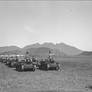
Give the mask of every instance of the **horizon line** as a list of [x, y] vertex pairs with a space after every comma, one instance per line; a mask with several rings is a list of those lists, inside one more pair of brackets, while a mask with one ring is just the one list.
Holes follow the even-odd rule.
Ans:
[[64, 44], [69, 46], [74, 47], [82, 51], [92, 51], [92, 50], [89, 50], [81, 49], [76, 46], [72, 45], [62, 42], [55, 42], [57, 43], [51, 42], [35, 42], [35, 43], [24, 45], [23, 47], [19, 45], [15, 44], [9, 45], [0, 46], [0, 49], [2, 47], [6, 47], [15, 46], [21, 49], [27, 46], [34, 45], [34, 44], [38, 44], [42, 45], [46, 43], [50, 43], [55, 45], [58, 44]]

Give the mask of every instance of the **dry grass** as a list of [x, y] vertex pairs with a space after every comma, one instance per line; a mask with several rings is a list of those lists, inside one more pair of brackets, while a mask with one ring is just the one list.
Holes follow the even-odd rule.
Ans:
[[92, 89], [87, 88], [88, 85], [92, 86], [92, 64], [90, 63], [72, 63], [68, 62], [66, 63], [62, 62], [61, 65], [63, 69], [63, 71], [42, 71], [38, 70], [34, 72], [20, 72], [14, 71], [14, 70], [9, 68], [2, 64], [0, 64], [0, 92], [92, 92]]

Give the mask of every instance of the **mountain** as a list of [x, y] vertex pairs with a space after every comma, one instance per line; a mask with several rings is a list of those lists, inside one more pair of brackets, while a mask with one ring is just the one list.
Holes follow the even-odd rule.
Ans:
[[60, 50], [62, 52], [63, 52], [68, 55], [77, 55], [81, 53], [83, 51], [75, 47], [67, 45], [68, 44], [60, 43], [60, 44], [56, 44], [56, 48]]
[[92, 51], [83, 51], [83, 52], [78, 55], [82, 56], [92, 56]]
[[6, 52], [15, 51], [16, 50], [20, 50], [20, 48], [16, 46], [3, 46], [5, 47], [0, 47], [0, 54]]
[[27, 51], [29, 55], [40, 56], [48, 56], [49, 55], [49, 51], [51, 51], [51, 53], [55, 56], [66, 56], [64, 53], [59, 51], [60, 50], [54, 49], [53, 49], [45, 47], [41, 47], [37, 48], [31, 48], [26, 50], [26, 53]]
[[28, 50], [27, 49], [35, 48], [44, 47], [54, 49], [52, 50], [56, 49], [60, 52], [62, 52], [66, 54], [67, 55], [77, 55], [81, 53], [82, 51], [76, 48], [77, 47], [70, 46], [66, 44], [62, 43], [57, 44], [49, 43], [45, 43], [41, 44], [37, 43], [36, 44], [30, 45], [27, 46], [22, 49]]
[[21, 49], [23, 49], [24, 50], [32, 48], [39, 48], [40, 46], [40, 44], [39, 43], [35, 43], [35, 44], [28, 45]]
[[25, 50], [27, 51], [29, 55], [35, 56], [39, 56], [39, 57], [43, 56], [47, 56], [48, 55], [50, 50], [52, 49], [44, 47], [40, 47], [38, 48], [33, 48]]
[[30, 45], [23, 47], [25, 48], [20, 48], [16, 46], [10, 46], [0, 47], [0, 54], [26, 54], [27, 51], [30, 55], [35, 55], [39, 56], [43, 55], [43, 56], [47, 55], [50, 50], [54, 53], [55, 53], [56, 56], [65, 56], [78, 55], [83, 52], [75, 47], [71, 46], [70, 46], [66, 44], [62, 43], [55, 44], [51, 43], [45, 43], [41, 44], [38, 43]]
[[0, 53], [3, 55], [8, 55], [17, 54], [15, 55], [23, 54], [21, 50], [13, 50], [11, 51], [7, 51]]

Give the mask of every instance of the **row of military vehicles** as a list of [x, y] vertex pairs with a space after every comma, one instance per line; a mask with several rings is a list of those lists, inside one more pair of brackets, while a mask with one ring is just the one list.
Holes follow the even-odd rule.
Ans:
[[44, 70], [55, 70], [60, 71], [61, 69], [61, 67], [59, 63], [57, 62], [49, 55], [48, 56], [46, 59], [37, 59], [36, 57], [32, 56], [33, 57], [20, 56], [14, 55], [16, 56], [1, 56], [0, 58], [0, 62], [5, 64], [7, 66], [15, 69], [15, 70], [20, 72], [21, 71], [30, 71], [28, 70], [33, 71], [37, 70], [35, 69]]

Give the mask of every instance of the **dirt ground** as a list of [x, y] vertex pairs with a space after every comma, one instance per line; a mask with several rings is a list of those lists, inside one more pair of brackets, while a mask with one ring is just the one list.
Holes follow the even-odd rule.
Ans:
[[34, 72], [29, 71], [27, 72], [18, 72], [10, 68], [9, 68], [3, 64], [0, 63], [0, 92], [92, 92], [92, 63], [84, 62], [81, 63], [77, 62], [78, 63], [74, 62], [72, 63], [70, 62], [61, 62], [62, 70], [63, 71], [45, 71], [37, 70]]

